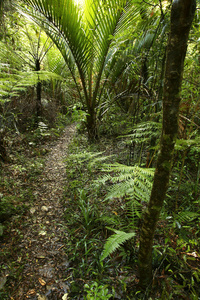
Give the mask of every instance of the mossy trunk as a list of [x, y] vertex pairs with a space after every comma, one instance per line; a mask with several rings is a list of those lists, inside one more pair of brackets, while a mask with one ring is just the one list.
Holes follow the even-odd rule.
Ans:
[[150, 199], [147, 209], [144, 214], [140, 238], [139, 259], [140, 286], [146, 288], [151, 283], [152, 277], [152, 250], [154, 234], [168, 186], [174, 147], [178, 130], [178, 121], [181, 85], [184, 67], [184, 63], [187, 47], [187, 42], [196, 7], [196, 0], [176, 0], [172, 2], [171, 17], [171, 25], [169, 38], [168, 42], [163, 96], [163, 123], [160, 152], [159, 152]]

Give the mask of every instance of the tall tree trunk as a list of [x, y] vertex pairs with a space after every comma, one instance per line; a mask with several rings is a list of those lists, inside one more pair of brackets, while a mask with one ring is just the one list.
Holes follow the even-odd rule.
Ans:
[[174, 0], [172, 4], [171, 15], [171, 25], [167, 51], [164, 86], [163, 101], [163, 122], [160, 154], [159, 152], [151, 195], [148, 207], [144, 214], [143, 222], [140, 239], [139, 258], [140, 286], [144, 288], [150, 284], [152, 279], [152, 250], [154, 234], [168, 186], [174, 147], [178, 130], [178, 121], [181, 85], [184, 67], [184, 63], [187, 47], [187, 42], [196, 7], [196, 0]]

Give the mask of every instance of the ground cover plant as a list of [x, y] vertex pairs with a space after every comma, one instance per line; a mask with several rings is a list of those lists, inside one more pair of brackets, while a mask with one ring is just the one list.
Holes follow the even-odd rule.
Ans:
[[[146, 298], [159, 299], [186, 297], [184, 299], [198, 299], [199, 290], [199, 186], [195, 187], [198, 171], [196, 160], [198, 153], [198, 144], [194, 143], [190, 150], [192, 155], [185, 160], [185, 167], [182, 173], [179, 167], [183, 149], [177, 144], [170, 186], [155, 236], [153, 251], [153, 266], [155, 270], [153, 277], [152, 287], [144, 292], [138, 288], [138, 259], [139, 237], [143, 211], [147, 204], [150, 187], [146, 189], [146, 186], [138, 188], [137, 183], [142, 173], [151, 187], [153, 170], [146, 167], [146, 163], [150, 143], [146, 134], [146, 125], [141, 135], [142, 124], [138, 128], [138, 142], [135, 146], [135, 153], [139, 154], [132, 157], [130, 134], [125, 139], [124, 135], [117, 139], [104, 138], [98, 144], [89, 144], [86, 135], [82, 133], [76, 135], [70, 147], [71, 156], [67, 157], [66, 166], [67, 182], [62, 202], [65, 209], [65, 222], [68, 232], [68, 237], [65, 243], [65, 252], [68, 258], [66, 273], [66, 283], [69, 287], [68, 292], [68, 299], [90, 298], [97, 296], [103, 299], [133, 299], [142, 299]], [[13, 244], [20, 244], [23, 239], [23, 224], [20, 216], [30, 208], [30, 204], [35, 202], [35, 197], [31, 191], [31, 182], [37, 178], [42, 171], [42, 161], [45, 156], [42, 149], [34, 148], [27, 149], [24, 158], [23, 145], [19, 145], [19, 156], [15, 162], [13, 176], [3, 176], [8, 180], [15, 180], [14, 185], [23, 185], [23, 195], [13, 195], [13, 189], [11, 189], [11, 182], [3, 183], [4, 195], [8, 194], [25, 203], [24, 210], [20, 203], [20, 210], [12, 211], [12, 215], [17, 216], [3, 224], [4, 237], [14, 228]], [[17, 260], [10, 265], [9, 282], [19, 282], [26, 260], [23, 263]], [[3, 249], [2, 258], [9, 261], [14, 254]], [[136, 178], [134, 191], [134, 183], [130, 184], [130, 178]], [[6, 292], [1, 291], [1, 296], [7, 299]], [[136, 136], [137, 130], [133, 125], [133, 135]], [[0, 269], [7, 271], [6, 263]], [[177, 191], [177, 184], [181, 178], [181, 183]], [[139, 176], [134, 173], [141, 169]], [[109, 238], [114, 248], [110, 247]], [[15, 201], [11, 206], [16, 208]], [[34, 162], [30, 160], [32, 154]]]
[[[86, 145], [86, 141], [83, 137], [77, 136], [71, 147], [72, 156], [67, 159], [67, 174], [68, 182], [66, 188], [66, 221], [70, 230], [71, 238], [68, 244], [70, 259], [73, 263], [73, 279], [72, 284], [78, 287], [68, 294], [73, 299], [79, 299], [80, 295], [84, 290], [84, 284], [88, 286], [95, 284], [107, 286], [109, 292], [115, 300], [119, 296], [124, 299], [140, 299], [151, 297], [155, 299], [175, 299], [179, 297], [198, 300], [199, 290], [199, 231], [198, 226], [200, 218], [198, 205], [199, 197], [193, 197], [192, 201], [188, 200], [188, 195], [195, 194], [195, 185], [188, 184], [189, 191], [181, 196], [181, 205], [176, 203], [177, 193], [177, 186], [176, 182], [180, 177], [180, 170], [175, 166], [180, 161], [175, 159], [170, 186], [155, 236], [155, 240], [153, 248], [153, 264], [154, 270], [152, 288], [147, 289], [145, 293], [137, 288], [138, 281], [137, 258], [138, 254], [140, 229], [142, 220], [141, 216], [147, 204], [144, 196], [145, 192], [138, 184], [137, 180], [131, 185], [130, 178], [134, 179], [138, 167], [128, 166], [129, 159], [116, 163], [120, 157], [119, 152], [116, 156], [115, 149], [109, 143], [105, 141], [95, 146]], [[182, 178], [181, 188], [186, 186], [188, 173], [193, 172], [187, 164], [187, 172]], [[143, 167], [142, 169], [146, 177], [151, 174], [151, 169]], [[146, 198], [149, 198], [148, 185], [146, 185]], [[124, 145], [123, 154], [130, 151]], [[189, 178], [194, 184], [196, 175]], [[177, 149], [176, 157], [181, 154]], [[139, 134], [142, 126], [138, 126]], [[115, 155], [107, 157], [107, 153]], [[152, 184], [152, 176], [148, 184]], [[145, 161], [146, 157], [139, 158]], [[82, 280], [82, 289], [79, 288]], [[123, 155], [124, 159], [129, 155]], [[134, 164], [138, 163], [137, 159]], [[81, 152], [77, 148], [81, 148]], [[103, 150], [106, 152], [98, 152]]]

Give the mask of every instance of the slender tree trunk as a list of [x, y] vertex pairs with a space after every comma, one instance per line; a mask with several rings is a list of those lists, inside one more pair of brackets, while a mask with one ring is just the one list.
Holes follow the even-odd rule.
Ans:
[[8, 160], [8, 158], [5, 145], [4, 138], [5, 134], [3, 130], [1, 131], [0, 129], [0, 161], [2, 161], [7, 162]]
[[168, 186], [174, 147], [178, 130], [178, 121], [181, 85], [184, 66], [184, 61], [186, 53], [189, 33], [195, 12], [196, 4], [196, 0], [174, 0], [172, 4], [171, 17], [171, 23], [170, 34], [168, 43], [165, 74], [163, 100], [163, 124], [161, 142], [161, 146], [154, 177], [153, 187], [151, 193], [150, 201], [147, 209], [144, 214], [143, 222], [140, 239], [139, 258], [140, 286], [144, 288], [150, 284], [152, 279], [152, 250], [154, 234]]
[[[42, 86], [41, 82], [39, 80], [39, 74], [38, 77], [38, 82], [36, 88], [37, 97], [36, 100], [36, 119], [38, 124], [39, 117], [41, 116], [42, 110], [41, 98]], [[39, 59], [36, 59], [36, 71], [40, 71], [40, 63]]]
[[[39, 118], [41, 115], [42, 111], [41, 96], [42, 87], [41, 82], [38, 82], [36, 87], [37, 93], [36, 108], [36, 115], [38, 119], [39, 119]], [[39, 81], [39, 78], [38, 79]]]

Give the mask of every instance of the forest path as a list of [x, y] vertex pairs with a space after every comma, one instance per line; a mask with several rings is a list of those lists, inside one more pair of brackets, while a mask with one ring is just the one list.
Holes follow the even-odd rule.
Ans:
[[68, 235], [63, 216], [64, 209], [60, 201], [63, 197], [64, 189], [66, 178], [66, 173], [64, 160], [67, 155], [68, 146], [75, 132], [75, 125], [70, 125], [66, 127], [65, 131], [53, 146], [49, 145], [49, 152], [46, 158], [43, 173], [37, 179], [33, 187], [36, 199], [25, 218], [23, 232], [24, 236], [20, 244], [20, 255], [18, 259], [24, 266], [19, 283], [13, 296], [14, 300], [30, 299], [35, 300], [58, 299], [62, 299], [67, 292], [68, 288], [64, 281], [65, 277], [65, 271], [68, 266], [68, 261], [65, 252], [65, 241]]

